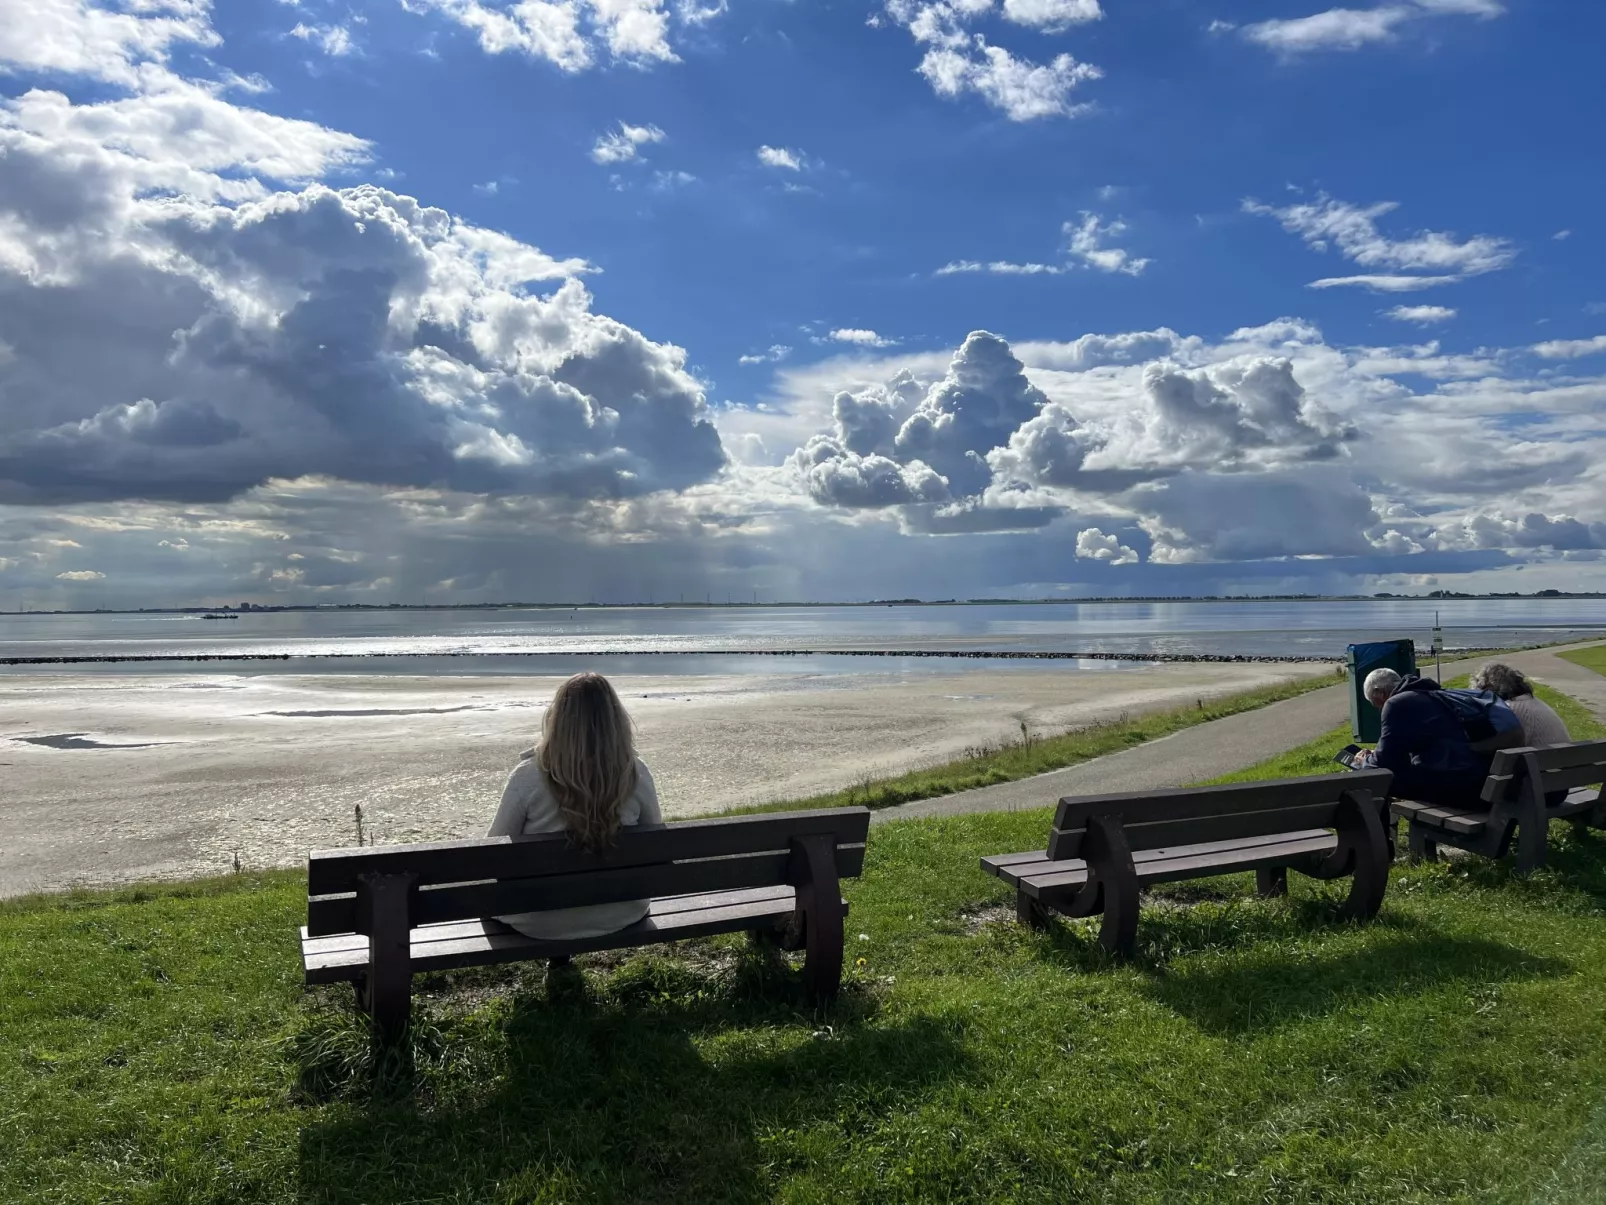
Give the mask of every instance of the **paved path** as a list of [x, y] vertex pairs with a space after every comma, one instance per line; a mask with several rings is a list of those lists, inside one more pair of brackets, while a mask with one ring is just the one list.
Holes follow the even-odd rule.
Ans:
[[[1553, 650], [1536, 650], [1531, 652], [1510, 655], [1503, 659], [1535, 680], [1572, 697], [1590, 709], [1602, 722], [1606, 722], [1606, 677], [1555, 655]], [[1589, 647], [1586, 645], [1574, 645], [1567, 648]]]
[[[1321, 736], [1348, 719], [1347, 682], [1250, 711], [1201, 724], [1133, 748], [1037, 776], [884, 809], [873, 814], [872, 822], [988, 811], [1013, 811], [1049, 806], [1063, 796], [1174, 788], [1220, 776], [1255, 764]], [[1504, 655], [1503, 660], [1538, 680], [1580, 700], [1606, 722], [1606, 678], [1554, 655], [1554, 649]], [[1445, 664], [1445, 677], [1465, 672], [1485, 660], [1481, 657]]]

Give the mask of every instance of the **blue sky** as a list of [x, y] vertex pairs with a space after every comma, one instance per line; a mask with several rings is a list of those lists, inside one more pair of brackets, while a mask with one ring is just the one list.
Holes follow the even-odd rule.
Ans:
[[1254, 589], [1601, 588], [1606, 528], [1606, 297], [1599, 143], [1606, 10], [1525, 0], [1407, 0], [1324, 10], [1321, 1], [894, 0], [890, 3], [418, 0], [400, 3], [0, 0], [0, 606], [152, 604], [171, 594], [270, 601], [626, 597], [752, 584], [771, 597], [1136, 593]]
[[[1498, 277], [1456, 286], [1457, 341], [1468, 347], [1526, 337], [1513, 328], [1547, 319], [1593, 334], [1582, 307], [1601, 298], [1600, 165], [1591, 155], [1606, 88], [1591, 58], [1606, 33], [1606, 13], [1522, 4], [1496, 18], [1427, 15], [1390, 42], [1354, 50], [1280, 55], [1209, 24], [1306, 15], [1321, 4], [1260, 3], [1108, 5], [1103, 18], [1054, 35], [983, 21], [1012, 51], [1039, 61], [1067, 51], [1105, 73], [1075, 91], [1086, 115], [1016, 122], [975, 96], [943, 101], [917, 72], [918, 46], [867, 4], [743, 3], [672, 43], [681, 63], [565, 71], [516, 51], [486, 54], [474, 34], [443, 14], [382, 4], [362, 8], [272, 1], [219, 11], [220, 62], [276, 81], [262, 107], [363, 135], [400, 190], [561, 255], [586, 257], [605, 273], [591, 285], [606, 313], [692, 350], [695, 364], [735, 397], [762, 390], [764, 371], [737, 372], [739, 355], [796, 339], [801, 324], [870, 328], [924, 346], [952, 346], [978, 326], [1025, 339], [1063, 338], [1068, 328], [1123, 330], [1165, 326], [1209, 335], [1295, 310], [1343, 339], [1397, 335], [1366, 291], [1303, 292], [1305, 282], [1339, 266], [1302, 254], [1274, 224], [1240, 213], [1244, 196], [1286, 201], [1289, 185], [1362, 203], [1397, 200], [1396, 230], [1492, 231], [1523, 246], [1522, 264]], [[1153, 261], [1140, 278], [932, 279], [932, 271], [954, 260], [1056, 262], [1064, 242], [1060, 225], [1085, 210], [1126, 219], [1130, 246]], [[602, 168], [588, 157], [598, 137], [622, 121], [665, 131], [631, 163]], [[350, 29], [353, 51], [333, 58], [283, 32], [307, 21]], [[804, 172], [768, 170], [755, 157], [761, 145], [795, 148], [808, 158]], [[697, 181], [654, 192], [653, 172], [688, 172]]]

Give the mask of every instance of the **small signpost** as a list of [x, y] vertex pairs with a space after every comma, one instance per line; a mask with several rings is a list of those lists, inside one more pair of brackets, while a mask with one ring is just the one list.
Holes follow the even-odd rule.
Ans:
[[1434, 655], [1436, 666], [1436, 677], [1442, 685], [1442, 658], [1443, 644], [1442, 629], [1440, 625], [1439, 612], [1436, 611], [1434, 625], [1432, 631], [1432, 651]]

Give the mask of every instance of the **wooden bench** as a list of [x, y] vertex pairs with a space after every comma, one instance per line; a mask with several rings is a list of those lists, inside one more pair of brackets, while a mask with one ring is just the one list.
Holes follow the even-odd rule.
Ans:
[[[1606, 739], [1540, 747], [1523, 747], [1496, 753], [1479, 799], [1460, 807], [1435, 805], [1400, 799], [1391, 802], [1391, 814], [1408, 822], [1408, 843], [1413, 858], [1435, 859], [1439, 844], [1448, 844], [1491, 858], [1505, 857], [1519, 828], [1517, 872], [1526, 874], [1544, 865], [1547, 855], [1549, 821], [1570, 818], [1578, 829], [1606, 828], [1606, 804], [1602, 804], [1600, 787], [1606, 776]], [[1547, 805], [1546, 796], [1566, 794], [1564, 802]]]
[[[870, 814], [861, 807], [672, 823], [645, 830], [625, 829], [607, 852], [594, 856], [573, 847], [563, 833], [321, 851], [308, 856], [308, 923], [301, 931], [306, 985], [350, 981], [381, 1035], [396, 1036], [408, 1023], [414, 973], [638, 946], [744, 930], [806, 951], [803, 982], [815, 999], [833, 998], [840, 985], [846, 903], [840, 896], [839, 879], [861, 874]], [[597, 937], [553, 942], [527, 937], [492, 918], [503, 915], [641, 899], [650, 900], [648, 916], [624, 929]]]
[[1392, 774], [1382, 769], [1347, 774], [1304, 777], [1248, 784], [1061, 799], [1045, 851], [982, 858], [982, 868], [1017, 888], [1017, 915], [1022, 922], [1041, 928], [1052, 910], [1074, 918], [1103, 914], [1100, 941], [1112, 953], [1130, 954], [1135, 943], [1140, 889], [1151, 884], [1255, 869], [1261, 895], [1285, 895], [1289, 868], [1320, 879], [1354, 876], [1344, 912], [1351, 917], [1372, 917], [1382, 904], [1391, 859], [1382, 814]]

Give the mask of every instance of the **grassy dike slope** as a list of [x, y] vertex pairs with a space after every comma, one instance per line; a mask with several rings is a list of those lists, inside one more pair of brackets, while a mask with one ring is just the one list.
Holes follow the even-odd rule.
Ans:
[[[302, 998], [294, 934], [305, 885], [294, 872], [0, 904], [0, 1199], [7, 1202], [460, 1201], [1526, 1201], [1561, 1184], [1599, 1185], [1581, 1156], [1598, 1138], [1590, 1118], [1606, 1087], [1606, 837], [1576, 841], [1558, 825], [1553, 866], [1525, 882], [1482, 860], [1396, 868], [1381, 920], [1367, 927], [1334, 922], [1342, 887], [1294, 878], [1288, 901], [1255, 900], [1248, 875], [1183, 884], [1153, 894], [1133, 964], [1108, 963], [1084, 921], [1034, 935], [1015, 926], [1007, 893], [976, 867], [980, 855], [1041, 845], [1048, 811], [891, 822], [873, 832], [865, 878], [851, 885], [849, 985], [835, 1008], [816, 1014], [791, 993], [792, 975], [732, 938], [622, 958], [581, 959], [581, 976], [549, 982], [538, 965], [423, 979], [412, 1071], [373, 1060], [343, 991]], [[1331, 744], [1255, 768], [1260, 777], [1319, 767]]]

